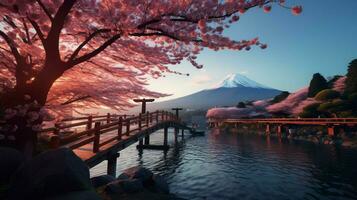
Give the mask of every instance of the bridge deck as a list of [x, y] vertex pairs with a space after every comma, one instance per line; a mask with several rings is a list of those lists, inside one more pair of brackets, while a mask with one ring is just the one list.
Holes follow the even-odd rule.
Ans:
[[[64, 124], [55, 128], [48, 129], [46, 130], [54, 130], [58, 134], [49, 140], [52, 148], [64, 147], [71, 148], [76, 155], [86, 162], [89, 167], [93, 167], [109, 157], [115, 156], [121, 150], [131, 145], [140, 140], [141, 140], [160, 129], [171, 127], [175, 128], [193, 130], [181, 122], [174, 114], [162, 111], [158, 111], [153, 113], [139, 114], [141, 115], [123, 119], [121, 116], [113, 121], [111, 117], [106, 120], [106, 124], [101, 121], [96, 121], [89, 117], [87, 121], [70, 124]], [[68, 132], [71, 134], [61, 136], [60, 132]], [[74, 129], [81, 130], [80, 132], [70, 131]], [[95, 126], [92, 125], [94, 121]], [[72, 128], [69, 131], [68, 128]]]

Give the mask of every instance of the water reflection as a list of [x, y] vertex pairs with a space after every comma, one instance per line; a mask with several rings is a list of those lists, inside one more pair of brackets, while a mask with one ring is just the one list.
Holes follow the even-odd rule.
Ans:
[[[357, 199], [357, 151], [333, 146], [320, 145], [299, 141], [293, 141], [266, 136], [258, 136], [246, 133], [226, 132], [213, 129], [203, 137], [187, 137], [174, 145], [173, 130], [170, 131], [169, 142], [172, 148], [167, 152], [154, 150], [144, 150], [140, 156], [134, 145], [121, 152], [121, 156], [118, 162], [118, 173], [124, 169], [132, 166], [141, 165], [149, 168], [155, 172], [165, 176], [169, 182], [172, 191], [181, 197], [189, 199], [321, 199]], [[162, 144], [162, 133], [158, 132], [150, 140], [155, 144]], [[105, 162], [91, 171], [93, 174], [105, 173]]]

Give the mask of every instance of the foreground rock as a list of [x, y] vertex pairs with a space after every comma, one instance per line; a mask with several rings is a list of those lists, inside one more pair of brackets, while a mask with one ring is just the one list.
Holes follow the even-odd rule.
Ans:
[[117, 180], [113, 177], [109, 175], [103, 175], [99, 176], [91, 178], [91, 182], [94, 188], [96, 188], [109, 184], [109, 183], [114, 181]]
[[116, 180], [111, 182], [104, 186], [97, 187], [97, 191], [103, 199], [108, 199], [115, 200], [120, 199], [143, 200], [147, 199], [158, 200], [166, 200], [179, 199], [173, 195], [168, 192], [170, 192], [168, 183], [166, 181], [162, 176], [153, 174], [150, 170], [142, 167], [134, 167], [126, 170], [121, 174], [120, 174]]
[[0, 199], [5, 199], [7, 195], [7, 193], [10, 187], [9, 183], [11, 178], [16, 171], [22, 164], [25, 160], [25, 156], [20, 152], [14, 149], [10, 148], [0, 147]]
[[83, 161], [79, 158], [69, 149], [62, 148], [45, 152], [36, 156], [32, 160], [25, 163], [18, 169], [14, 175], [10, 184], [9, 199], [59, 199], [60, 194], [63, 198], [61, 199], [100, 199], [92, 191], [94, 191], [89, 176], [89, 170]]
[[10, 148], [0, 147], [0, 163], [1, 161], [0, 168], [0, 184], [4, 184], [9, 182], [10, 178], [25, 160], [25, 159], [24, 155], [20, 152], [14, 149]]

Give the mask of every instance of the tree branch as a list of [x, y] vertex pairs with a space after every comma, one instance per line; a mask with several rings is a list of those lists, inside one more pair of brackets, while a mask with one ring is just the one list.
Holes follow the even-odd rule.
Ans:
[[49, 11], [42, 2], [41, 0], [36, 0], [36, 1], [40, 6], [49, 18], [52, 22], [53, 20], [53, 18], [50, 12]]
[[65, 102], [61, 103], [61, 105], [67, 105], [73, 103], [77, 101], [83, 100], [92, 97], [89, 95], [84, 95], [86, 96], [82, 96], [75, 98], [71, 98]]
[[41, 30], [38, 24], [33, 20], [32, 20], [28, 17], [27, 17], [34, 29], [35, 29], [36, 33], [39, 37], [43, 45], [45, 45], [46, 40], [45, 39], [44, 35]]
[[32, 43], [30, 36], [28, 27], [26, 22], [24, 18], [22, 18], [22, 22], [25, 30], [27, 43], [30, 44]]
[[0, 31], [0, 36], [2, 36], [10, 48], [13, 55], [14, 56], [17, 63], [17, 64], [21, 64], [23, 60], [23, 58], [18, 51], [16, 47], [16, 45], [14, 41], [7, 35], [6, 34], [6, 33], [1, 30]]
[[97, 35], [101, 33], [111, 32], [110, 31], [110, 29], [99, 29], [97, 30], [92, 33], [78, 46], [69, 59], [69, 61], [73, 61], [77, 56], [83, 47], [88, 43]]
[[51, 29], [47, 35], [44, 45], [44, 46], [46, 53], [46, 60], [51, 60], [52, 62], [61, 60], [59, 49], [59, 41], [61, 32], [64, 26], [65, 20], [69, 13], [73, 7], [77, 0], [64, 0], [62, 4], [59, 8], [52, 21]]
[[166, 32], [160, 31], [156, 31], [158, 32], [142, 33], [134, 33], [130, 34], [130, 36], [134, 36], [138, 37], [143, 36], [163, 36], [168, 37], [174, 40], [178, 40], [179, 42], [180, 38], [177, 37]]
[[91, 52], [80, 57], [71, 61], [67, 62], [67, 69], [68, 69], [74, 66], [83, 62], [87, 61], [97, 55], [103, 51], [109, 46], [115, 42], [115, 41], [121, 37], [121, 34], [119, 33], [110, 38], [110, 39], [105, 42], [99, 47]]

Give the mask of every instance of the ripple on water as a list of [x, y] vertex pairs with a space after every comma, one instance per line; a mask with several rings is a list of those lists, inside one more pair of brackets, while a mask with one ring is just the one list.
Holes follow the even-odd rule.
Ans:
[[[145, 150], [141, 156], [133, 145], [122, 151], [118, 163], [118, 173], [129, 167], [140, 165], [144, 166], [166, 177], [171, 187], [171, 191], [183, 198], [198, 200], [203, 199], [219, 200], [224, 199], [305, 199], [357, 199], [357, 152], [349, 149], [338, 148], [331, 146], [322, 146], [304, 142], [280, 141], [276, 139], [245, 134], [227, 133], [212, 134], [208, 133], [203, 137], [187, 137], [177, 145], [174, 145], [171, 129], [169, 137], [172, 148], [166, 153], [159, 151]], [[106, 163], [104, 162], [90, 170], [92, 176], [105, 173]], [[162, 144], [162, 132], [158, 132], [151, 137], [151, 143], [156, 144]]]

